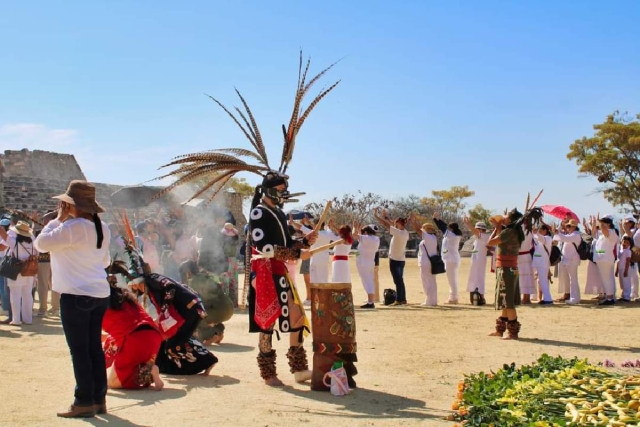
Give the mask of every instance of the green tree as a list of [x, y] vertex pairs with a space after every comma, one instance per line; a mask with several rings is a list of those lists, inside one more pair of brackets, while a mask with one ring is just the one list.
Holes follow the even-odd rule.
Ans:
[[490, 225], [488, 220], [494, 213], [490, 210], [485, 208], [480, 204], [476, 204], [473, 208], [469, 209], [468, 214], [470, 221], [474, 224], [477, 222], [482, 221], [489, 227]]
[[447, 190], [432, 190], [432, 197], [424, 197], [421, 202], [427, 210], [432, 212], [439, 211], [443, 219], [458, 219], [463, 211], [466, 207], [465, 199], [473, 196], [476, 193], [468, 188], [470, 187], [466, 186], [454, 186]]
[[605, 199], [613, 205], [628, 210], [638, 211], [640, 207], [640, 154], [640, 113], [633, 118], [617, 111], [607, 117], [604, 123], [594, 125], [595, 134], [591, 137], [584, 137], [575, 141], [569, 148], [568, 159], [575, 161], [579, 168], [579, 172], [585, 176], [595, 176], [602, 185], [596, 191], [602, 193]]

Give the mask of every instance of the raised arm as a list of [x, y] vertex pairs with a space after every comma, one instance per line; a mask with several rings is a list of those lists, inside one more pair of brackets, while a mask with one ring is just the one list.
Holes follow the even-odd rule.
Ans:
[[446, 233], [447, 229], [447, 224], [439, 218], [439, 214], [438, 212], [434, 212], [433, 217], [432, 217], [435, 224], [438, 228], [443, 234]]
[[386, 210], [383, 210], [381, 214], [379, 208], [375, 208], [373, 212], [374, 218], [384, 227], [388, 229], [392, 226], [392, 224], [389, 218], [386, 213]]
[[463, 219], [463, 221], [466, 227], [474, 234], [476, 238], [479, 238], [480, 236], [480, 231], [476, 229], [472, 223], [471, 222], [469, 217], [468, 216], [464, 216]]

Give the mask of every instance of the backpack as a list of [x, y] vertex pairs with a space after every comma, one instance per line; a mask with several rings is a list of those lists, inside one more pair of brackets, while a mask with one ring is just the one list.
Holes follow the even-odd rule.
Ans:
[[387, 306], [393, 304], [396, 300], [397, 294], [395, 290], [388, 288], [389, 289], [385, 289], [383, 294], [384, 300], [384, 305]]
[[583, 239], [581, 239], [581, 241], [579, 245], [573, 244], [576, 249], [578, 254], [580, 258], [580, 260], [589, 260], [593, 261], [593, 254], [591, 246]]
[[477, 306], [481, 306], [486, 304], [486, 301], [484, 297], [479, 291], [477, 287], [476, 287], [474, 292], [471, 292], [470, 296], [471, 302], [472, 305]]
[[562, 253], [559, 247], [555, 245], [553, 245], [551, 249], [551, 253], [549, 254], [550, 266], [555, 266], [561, 262], [562, 257]]

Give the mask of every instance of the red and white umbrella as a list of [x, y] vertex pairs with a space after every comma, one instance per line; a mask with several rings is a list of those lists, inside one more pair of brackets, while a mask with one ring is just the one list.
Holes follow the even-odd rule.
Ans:
[[556, 218], [563, 220], [569, 217], [574, 220], [579, 221], [578, 216], [570, 209], [564, 206], [560, 205], [542, 205], [541, 208], [543, 212]]

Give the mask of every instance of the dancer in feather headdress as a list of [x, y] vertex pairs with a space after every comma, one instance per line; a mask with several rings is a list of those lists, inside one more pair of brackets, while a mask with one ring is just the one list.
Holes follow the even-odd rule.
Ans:
[[[304, 334], [308, 333], [309, 323], [296, 289], [287, 275], [286, 261], [303, 257], [308, 259], [309, 254], [301, 251], [315, 242], [317, 235], [315, 231], [299, 240], [294, 240], [289, 233], [286, 218], [281, 208], [284, 202], [296, 200], [292, 198], [305, 193], [291, 194], [288, 190], [288, 177], [286, 172], [292, 158], [297, 136], [304, 122], [320, 100], [338, 85], [338, 81], [320, 92], [306, 108], [302, 109], [302, 101], [309, 90], [335, 63], [326, 68], [308, 81], [309, 59], [303, 68], [302, 52], [300, 56], [298, 82], [295, 94], [293, 110], [288, 126], [283, 125], [284, 143], [280, 165], [276, 171], [269, 165], [265, 146], [253, 115], [242, 95], [236, 90], [244, 109], [235, 108], [237, 116], [215, 98], [211, 97], [235, 122], [256, 151], [239, 148], [220, 149], [181, 156], [165, 166], [177, 166], [176, 170], [163, 177], [178, 176], [178, 180], [160, 193], [158, 197], [178, 186], [205, 177], [211, 180], [192, 196], [197, 197], [208, 190], [212, 191], [210, 201], [237, 172], [250, 172], [259, 174], [262, 178], [261, 184], [256, 187], [251, 207], [248, 237], [252, 242], [251, 278], [252, 282], [249, 288], [250, 332], [260, 333], [258, 361], [261, 376], [269, 386], [282, 385], [276, 374], [276, 353], [272, 346], [272, 336], [275, 323], [279, 320], [279, 331], [290, 333], [290, 347], [287, 354], [291, 371], [299, 383], [310, 379], [306, 354], [302, 344]], [[251, 164], [244, 161], [242, 157], [257, 160], [257, 164]]]

